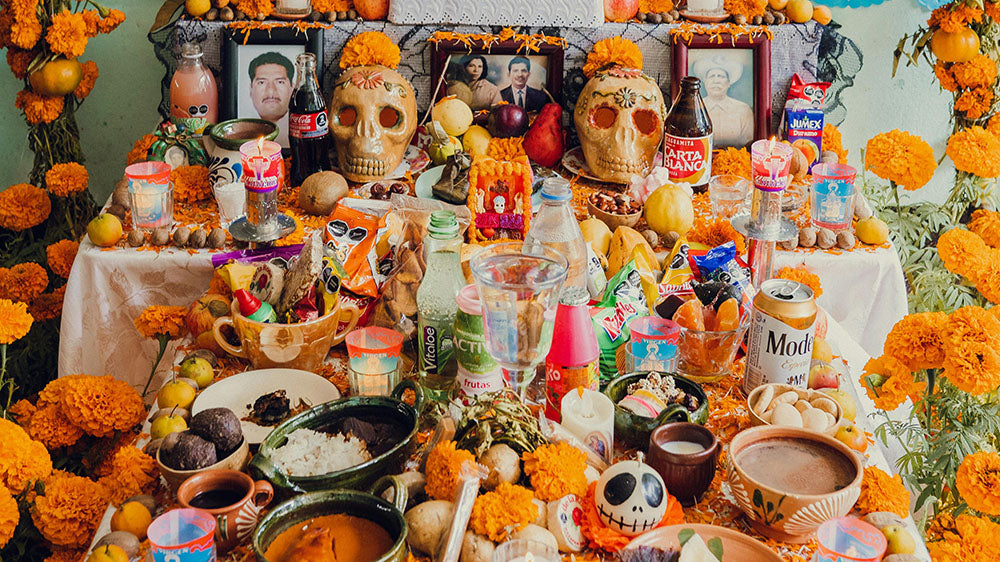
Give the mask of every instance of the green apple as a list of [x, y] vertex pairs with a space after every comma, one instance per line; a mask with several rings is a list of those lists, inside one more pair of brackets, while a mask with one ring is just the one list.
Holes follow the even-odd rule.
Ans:
[[834, 400], [841, 406], [842, 412], [842, 417], [853, 422], [856, 418], [857, 412], [857, 407], [851, 395], [841, 390], [829, 388], [819, 390]]
[[180, 377], [188, 378], [196, 382], [199, 388], [204, 388], [214, 381], [214, 371], [210, 362], [201, 357], [189, 357], [181, 363], [178, 373]]

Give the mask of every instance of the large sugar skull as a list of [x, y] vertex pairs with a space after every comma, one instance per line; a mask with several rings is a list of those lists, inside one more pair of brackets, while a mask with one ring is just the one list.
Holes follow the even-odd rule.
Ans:
[[330, 130], [335, 142], [340, 171], [348, 179], [355, 182], [366, 182], [382, 179], [401, 163], [407, 146], [417, 126], [417, 111], [415, 94], [410, 82], [394, 70], [381, 66], [360, 66], [346, 69], [334, 84], [329, 106]]
[[638, 70], [613, 67], [596, 73], [584, 87], [577, 101], [574, 116], [574, 122], [588, 167], [597, 177], [609, 182], [628, 183], [633, 174], [644, 175], [653, 167], [653, 160], [662, 140], [666, 109], [661, 91], [655, 81]]
[[667, 504], [667, 494], [664, 483], [660, 475], [648, 465], [638, 461], [632, 460], [616, 463], [603, 472], [595, 488], [595, 501], [601, 521], [607, 526], [627, 536], [636, 536], [657, 526], [665, 516]]

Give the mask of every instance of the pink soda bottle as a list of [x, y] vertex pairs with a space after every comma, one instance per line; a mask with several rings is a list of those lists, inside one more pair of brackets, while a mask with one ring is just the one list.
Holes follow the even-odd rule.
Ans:
[[180, 63], [172, 78], [170, 89], [170, 110], [171, 120], [176, 124], [184, 124], [190, 134], [202, 134], [207, 127], [218, 122], [218, 93], [217, 84], [211, 70], [202, 61], [203, 52], [200, 45], [192, 43], [183, 43]]
[[589, 294], [585, 288], [573, 286], [565, 289], [561, 296], [554, 321], [552, 343], [546, 359], [546, 416], [555, 421], [561, 421], [560, 405], [565, 394], [579, 387], [598, 391], [599, 379], [599, 347], [588, 307]]

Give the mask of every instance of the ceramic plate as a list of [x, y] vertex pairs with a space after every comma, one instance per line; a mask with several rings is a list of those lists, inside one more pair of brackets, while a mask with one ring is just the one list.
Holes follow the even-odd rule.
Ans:
[[[438, 199], [433, 195], [432, 186], [439, 181], [443, 172], [444, 166], [436, 166], [427, 170], [417, 177], [415, 184], [415, 193], [417, 197], [428, 199]], [[540, 190], [532, 195], [532, 212], [536, 214], [541, 205], [541, 201]]]
[[[562, 165], [571, 173], [595, 181], [606, 183], [617, 183], [600, 179], [593, 174], [587, 165], [583, 152], [582, 147], [578, 146], [565, 153], [562, 159]], [[658, 152], [654, 159], [654, 166], [663, 166], [663, 161], [662, 153]]]
[[[241, 420], [249, 415], [254, 402], [258, 397], [279, 390], [284, 389], [292, 407], [296, 407], [301, 399], [313, 406], [341, 398], [339, 390], [330, 382], [321, 376], [301, 370], [278, 368], [248, 371], [219, 380], [200, 392], [192, 406], [192, 415], [209, 408], [226, 407], [233, 411]], [[261, 426], [249, 421], [243, 420], [242, 425], [244, 436], [250, 444], [260, 444], [275, 426]]]
[[637, 537], [626, 546], [626, 548], [636, 548], [640, 546], [648, 546], [666, 550], [667, 549], [680, 549], [678, 534], [686, 528], [695, 531], [706, 543], [713, 538], [718, 538], [722, 541], [723, 551], [723, 560], [731, 560], [745, 562], [781, 562], [782, 558], [758, 540], [732, 529], [719, 526], [699, 524], [680, 524], [658, 528], [647, 532]]
[[365, 183], [351, 190], [358, 196], [365, 199], [371, 199], [371, 189], [377, 185], [382, 185], [388, 190], [389, 186], [396, 183], [401, 183], [406, 186], [405, 195], [413, 195], [411, 188], [406, 182], [398, 179], [386, 179]]

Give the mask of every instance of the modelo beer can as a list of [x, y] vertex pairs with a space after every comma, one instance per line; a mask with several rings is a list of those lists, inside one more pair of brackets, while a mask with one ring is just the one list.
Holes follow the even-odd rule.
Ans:
[[762, 283], [759, 291], [753, 299], [749, 332], [746, 364], [743, 388], [747, 394], [758, 386], [769, 383], [781, 383], [805, 389], [807, 383], [814, 339], [814, 328], [817, 309], [812, 290], [802, 283], [783, 279], [772, 279]]

